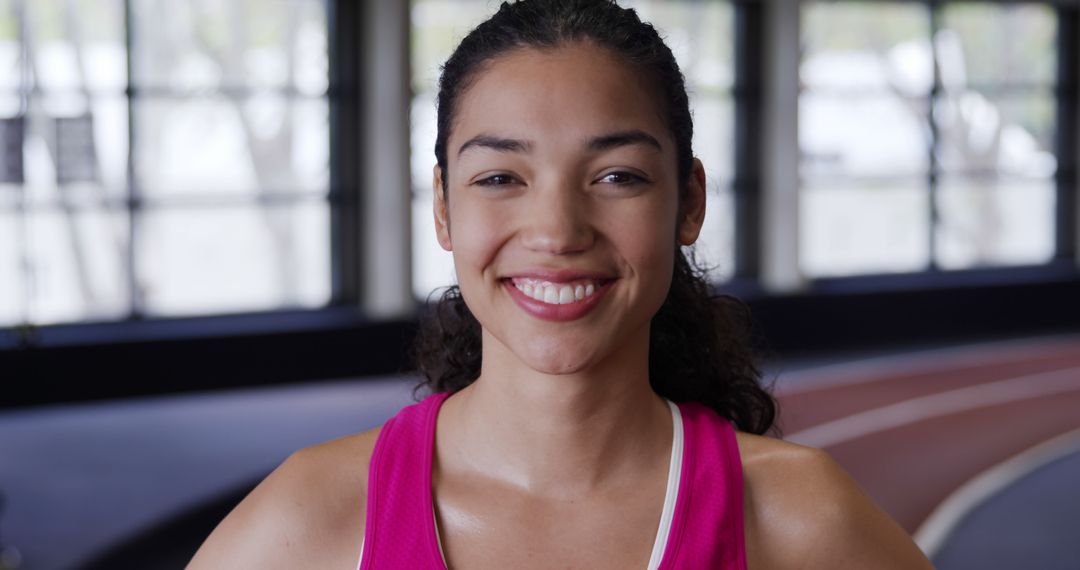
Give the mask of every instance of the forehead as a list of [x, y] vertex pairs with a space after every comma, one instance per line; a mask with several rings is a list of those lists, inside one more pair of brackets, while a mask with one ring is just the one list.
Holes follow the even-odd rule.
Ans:
[[658, 90], [650, 85], [645, 73], [606, 49], [585, 43], [576, 43], [548, 50], [525, 48], [501, 55], [485, 65], [458, 99], [449, 147], [454, 150], [454, 141], [466, 140], [480, 133], [506, 135], [524, 139], [561, 144], [613, 130], [639, 129], [649, 133], [663, 142], [666, 152], [671, 152], [673, 142], [666, 126]]

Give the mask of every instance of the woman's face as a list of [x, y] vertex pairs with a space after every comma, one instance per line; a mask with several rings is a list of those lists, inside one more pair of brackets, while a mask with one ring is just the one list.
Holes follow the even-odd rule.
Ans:
[[573, 44], [550, 51], [527, 49], [507, 53], [489, 62], [460, 97], [447, 146], [447, 181], [436, 168], [435, 217], [440, 244], [453, 253], [461, 294], [485, 331], [485, 352], [504, 348], [534, 370], [555, 375], [582, 371], [621, 350], [646, 350], [648, 324], [663, 302], [670, 285], [676, 242], [687, 245], [695, 240], [704, 214], [704, 178], [698, 161], [680, 209], [674, 141], [664, 121], [662, 106], [639, 72], [608, 51], [588, 44]]

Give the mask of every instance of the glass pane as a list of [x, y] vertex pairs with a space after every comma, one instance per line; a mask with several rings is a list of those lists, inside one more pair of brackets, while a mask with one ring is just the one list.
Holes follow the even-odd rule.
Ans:
[[329, 302], [330, 278], [329, 210], [326, 201], [311, 200], [289, 204], [261, 205], [253, 203], [225, 206], [146, 209], [136, 223], [137, 266], [138, 278], [147, 313], [162, 316], [208, 314], [218, 312], [236, 312], [296, 307], [317, 307]]
[[413, 99], [410, 111], [411, 130], [410, 137], [410, 172], [414, 198], [427, 198], [431, 192], [433, 183], [433, 169], [436, 163], [434, 148], [437, 134], [435, 101], [436, 93], [429, 91], [417, 95]]
[[[13, 5], [14, 0], [0, 0], [0, 92], [7, 91], [15, 91], [22, 85], [24, 67], [21, 65], [22, 53], [17, 15]], [[5, 104], [4, 108], [0, 109], [0, 114], [7, 115], [13, 115], [17, 111], [9, 111]]]
[[694, 132], [693, 149], [695, 156], [701, 160], [706, 170], [707, 179], [726, 186], [734, 177], [734, 106], [732, 100], [728, 97], [691, 96], [690, 103], [694, 121]]
[[732, 4], [721, 2], [637, 0], [621, 3], [626, 7], [635, 9], [643, 20], [651, 23], [657, 28], [677, 59], [690, 91], [699, 95], [729, 91], [734, 85], [734, 16]]
[[937, 233], [938, 241], [938, 263], [945, 269], [962, 269], [981, 266], [1035, 264], [1049, 262], [1054, 255], [1056, 189], [1052, 179], [1028, 180], [994, 177], [973, 178], [947, 177], [940, 181], [937, 199], [940, 217]]
[[329, 140], [328, 109], [325, 99], [294, 99], [273, 93], [242, 99], [217, 98], [171, 99], [155, 99], [136, 101], [138, 146], [135, 157], [140, 191], [150, 196], [251, 196], [263, 191], [282, 192], [319, 192], [328, 189]]
[[133, 64], [136, 83], [140, 86], [167, 87], [181, 90], [235, 86], [293, 87], [306, 94], [323, 94], [327, 86], [327, 54], [325, 1], [317, 0], [240, 0], [225, 2], [214, 0], [134, 0], [132, 4], [134, 24]]
[[1050, 177], [1056, 170], [1055, 146], [1056, 102], [1052, 94], [1044, 94], [989, 97], [975, 90], [967, 90], [938, 100], [934, 109], [939, 131], [938, 157], [944, 171], [955, 173], [998, 173], [1027, 177]]
[[15, 211], [7, 208], [8, 204], [3, 199], [8, 187], [0, 186], [0, 327], [7, 327], [24, 321], [28, 316], [25, 312], [25, 281], [23, 273], [20, 269], [23, 255], [18, 215]]
[[834, 184], [816, 183], [812, 181], [804, 185], [800, 195], [800, 263], [804, 274], [811, 278], [819, 277], [918, 271], [928, 268], [929, 207], [926, 183], [921, 180]]
[[418, 94], [434, 91], [437, 83], [440, 67], [449, 56], [456, 45], [470, 30], [498, 9], [499, 2], [491, 0], [414, 0], [411, 11], [411, 67], [413, 91]]
[[1027, 3], [1010, 4], [969, 2], [957, 2], [944, 5], [942, 16], [942, 28], [935, 39], [943, 84], [947, 86], [968, 84], [1024, 83], [1046, 85], [1054, 85], [1057, 65], [1056, 43], [1057, 39], [1057, 18], [1054, 8], [1047, 4]]
[[11, 190], [20, 190], [21, 186], [25, 181], [25, 154], [24, 150], [27, 120], [25, 116], [6, 116], [0, 115], [0, 184], [12, 186]]
[[66, 196], [85, 201], [91, 199], [99, 203], [110, 201], [114, 203], [125, 198], [127, 191], [128, 117], [126, 99], [119, 97], [99, 97], [89, 100], [90, 105], [84, 112], [74, 115], [63, 114], [50, 116], [46, 113], [33, 113], [28, 117], [24, 147], [24, 169], [27, 199], [34, 204], [53, 204]]
[[127, 84], [124, 30], [124, 0], [35, 0], [20, 2], [28, 25], [27, 37], [33, 44], [31, 67], [38, 86], [47, 91], [53, 90], [103, 92], [114, 94], [122, 91]]
[[[4, 92], [2, 86], [0, 86], [0, 120], [13, 118], [24, 114], [23, 111], [25, 107], [22, 100], [16, 92]], [[0, 78], [4, 74], [0, 69]], [[1, 52], [4, 47], [0, 47]]]
[[22, 201], [21, 197], [22, 187], [18, 185], [0, 181], [0, 212], [7, 212], [15, 209]]
[[911, 96], [929, 93], [933, 83], [933, 61], [928, 39], [930, 32], [929, 10], [917, 3], [895, 2], [813, 2], [802, 5], [801, 17], [803, 60], [800, 66], [800, 81], [810, 89], [892, 91]]
[[38, 324], [93, 320], [112, 320], [125, 316], [129, 307], [128, 286], [125, 272], [128, 232], [127, 214], [122, 211], [97, 208], [52, 208], [27, 211], [25, 238], [21, 238], [28, 264], [23, 273], [28, 294], [26, 310], [31, 322]]
[[452, 254], [442, 249], [436, 238], [433, 216], [432, 191], [414, 193], [411, 215], [413, 247], [412, 267], [414, 295], [419, 299], [426, 299], [436, 289], [457, 283]]
[[694, 151], [705, 167], [708, 192], [705, 222], [695, 246], [698, 261], [705, 267], [711, 268], [709, 275], [714, 282], [720, 282], [730, 279], [735, 272], [734, 209], [731, 192], [731, 183], [734, 177], [734, 105], [728, 97], [691, 97], [691, 108], [694, 114], [695, 128]]
[[800, 171], [803, 177], [836, 176], [848, 177], [913, 175], [925, 172], [929, 167], [929, 132], [925, 101], [888, 95], [882, 96], [845, 97], [804, 93], [799, 97], [799, 117]]
[[710, 280], [717, 283], [731, 279], [735, 272], [735, 223], [733, 194], [729, 186], [710, 183], [707, 196], [705, 220], [698, 240], [694, 246], [696, 260], [700, 266], [707, 269]]

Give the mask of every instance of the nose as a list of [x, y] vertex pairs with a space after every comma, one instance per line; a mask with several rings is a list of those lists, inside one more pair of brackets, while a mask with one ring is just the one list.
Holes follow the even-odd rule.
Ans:
[[590, 220], [588, 197], [572, 185], [561, 184], [557, 186], [533, 189], [532, 200], [528, 200], [528, 210], [525, 214], [525, 226], [521, 234], [523, 245], [528, 249], [544, 253], [561, 255], [581, 252], [591, 248], [595, 235]]

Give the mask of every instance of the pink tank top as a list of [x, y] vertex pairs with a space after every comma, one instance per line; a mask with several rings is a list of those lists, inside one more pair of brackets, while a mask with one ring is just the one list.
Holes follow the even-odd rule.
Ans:
[[[450, 394], [441, 392], [404, 408], [383, 426], [372, 455], [369, 471], [366, 526], [360, 570], [409, 569], [445, 569], [435, 523], [431, 479], [436, 420], [440, 406]], [[743, 527], [743, 484], [741, 463], [732, 424], [707, 408], [697, 403], [680, 403], [679, 407], [684, 431], [682, 466], [672, 523], [659, 570], [691, 569], [746, 570]]]

